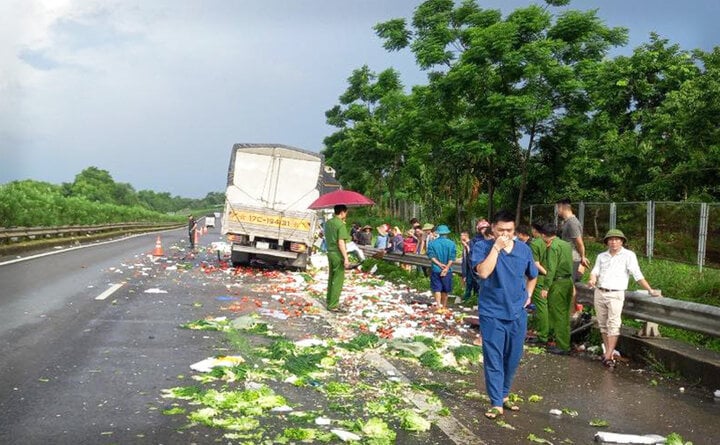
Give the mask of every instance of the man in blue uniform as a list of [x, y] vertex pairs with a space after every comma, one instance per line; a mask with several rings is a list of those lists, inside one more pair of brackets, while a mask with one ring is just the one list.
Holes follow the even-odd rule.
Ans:
[[484, 283], [479, 296], [479, 320], [483, 343], [484, 372], [487, 392], [491, 402], [491, 408], [484, 414], [487, 418], [494, 419], [503, 414], [505, 408], [516, 411], [520, 408], [510, 402], [508, 398], [513, 380], [522, 355], [527, 326], [527, 314], [524, 308], [528, 305], [537, 281], [538, 271], [533, 258], [531, 249], [524, 243], [514, 241], [515, 229], [515, 217], [512, 213], [501, 210], [493, 217], [492, 228], [495, 239], [478, 242], [473, 247], [471, 258], [473, 266]]
[[436, 232], [439, 237], [428, 244], [427, 250], [427, 254], [432, 264], [430, 282], [431, 286], [431, 290], [434, 294], [438, 311], [442, 311], [447, 308], [448, 293], [452, 292], [453, 281], [452, 276], [452, 265], [456, 258], [456, 245], [446, 237], [451, 232], [446, 225], [441, 225], [437, 228]]

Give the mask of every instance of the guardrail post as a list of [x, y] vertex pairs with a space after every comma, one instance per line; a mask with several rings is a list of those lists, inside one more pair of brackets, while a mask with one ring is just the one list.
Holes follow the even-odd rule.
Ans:
[[658, 338], [662, 337], [659, 330], [659, 324], [652, 322], [645, 322], [642, 328], [637, 332], [637, 336], [641, 337], [645, 337]]
[[611, 202], [610, 205], [609, 214], [610, 212], [609, 219], [609, 229], [615, 229], [616, 227], [617, 211], [615, 202]]
[[705, 260], [706, 246], [707, 234], [708, 230], [709, 208], [708, 203], [701, 203], [700, 212], [700, 223], [698, 241], [698, 252], [697, 261], [700, 273], [702, 272]]
[[654, 201], [647, 201], [646, 218], [646, 256], [650, 262], [653, 256], [654, 246], [655, 220], [655, 205]]

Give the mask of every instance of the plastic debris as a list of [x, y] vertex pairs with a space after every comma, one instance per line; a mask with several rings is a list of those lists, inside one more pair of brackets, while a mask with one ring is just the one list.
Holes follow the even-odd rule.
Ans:
[[328, 343], [324, 340], [319, 339], [315, 338], [307, 338], [309, 339], [305, 339], [294, 342], [296, 346], [303, 348], [315, 346], [326, 346]]
[[263, 315], [269, 316], [280, 320], [286, 320], [290, 317], [289, 316], [281, 311], [277, 310], [261, 309], [260, 312]]
[[594, 437], [596, 442], [619, 444], [630, 444], [645, 445], [663, 444], [666, 442], [666, 438], [662, 436], [652, 434], [650, 435], [641, 435], [625, 434], [606, 432], [597, 432]]
[[340, 439], [345, 442], [354, 441], [360, 441], [362, 437], [358, 435], [348, 431], [338, 429], [334, 429], [330, 431], [337, 436]]
[[245, 362], [245, 360], [240, 356], [221, 356], [219, 357], [211, 357], [190, 365], [190, 369], [200, 372], [205, 372], [203, 373], [211, 372], [214, 367], [233, 367]]
[[421, 342], [407, 342], [400, 340], [393, 340], [387, 345], [392, 349], [394, 349], [406, 352], [418, 358], [431, 349], [425, 344]]
[[164, 290], [162, 290], [158, 288], [151, 288], [146, 290], [145, 289], [144, 293], [153, 294], [167, 294], [168, 292]]
[[282, 406], [276, 407], [271, 409], [272, 412], [290, 412], [294, 409], [286, 405], [284, 405]]
[[560, 416], [562, 415], [562, 411], [558, 409], [551, 409], [548, 413], [554, 416]]
[[257, 324], [257, 320], [251, 316], [241, 316], [231, 321], [231, 326], [236, 329], [240, 330], [244, 330], [251, 329]]
[[223, 296], [219, 296], [215, 298], [218, 301], [232, 301], [237, 300], [237, 297], [236, 297], [224, 295]]

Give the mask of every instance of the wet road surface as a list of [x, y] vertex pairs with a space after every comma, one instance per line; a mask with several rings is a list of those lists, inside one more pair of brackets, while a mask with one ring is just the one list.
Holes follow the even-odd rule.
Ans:
[[[252, 439], [222, 438], [229, 431], [190, 423], [185, 415], [167, 415], [162, 412], [173, 408], [194, 409], [188, 403], [161, 397], [163, 389], [197, 384], [189, 365], [211, 356], [236, 353], [241, 343], [247, 348], [272, 345], [276, 338], [244, 332], [241, 341], [222, 332], [181, 329], [180, 324], [208, 317], [254, 315], [291, 341], [312, 338], [347, 342], [359, 333], [358, 314], [328, 314], [316, 300], [324, 285], [320, 274], [304, 285], [307, 276], [279, 271], [247, 269], [224, 271], [211, 251], [188, 256], [182, 230], [162, 235], [167, 258], [159, 260], [147, 256], [154, 246], [154, 235], [0, 267], [0, 352], [3, 358], [0, 368], [0, 443], [22, 444], [133, 443], [271, 443], [288, 428], [311, 428], [326, 431], [330, 428], [292, 422], [287, 415], [265, 413], [261, 420], [263, 434]], [[610, 372], [589, 356], [560, 357], [526, 352], [513, 389], [523, 400], [520, 413], [507, 412], [500, 423], [483, 418], [486, 407], [481, 366], [470, 365], [467, 373], [431, 370], [414, 359], [400, 357], [381, 346], [378, 350], [353, 353], [337, 350], [341, 357], [325, 378], [302, 387], [275, 379], [263, 382], [285, 398], [295, 411], [314, 411], [350, 431], [349, 421], [368, 418], [367, 402], [390, 398], [387, 393], [377, 389], [406, 377], [412, 385], [399, 387], [404, 400], [394, 407], [412, 409], [410, 393], [447, 408], [428, 432], [407, 432], [389, 415], [385, 416], [401, 444], [444, 444], [448, 443], [498, 444], [529, 443], [529, 435], [556, 443], [592, 443], [596, 431], [666, 435], [674, 431], [695, 444], [713, 444], [720, 435], [720, 404], [713, 401], [707, 390], [638, 369], [638, 364], [623, 364]], [[346, 383], [355, 389], [349, 396], [328, 396], [328, 382]], [[468, 328], [449, 330], [438, 327], [438, 335], [456, 336], [469, 343], [475, 334]], [[390, 373], [373, 365], [366, 355], [378, 353], [396, 370]], [[104, 290], [116, 283], [125, 283], [105, 300], [94, 300]], [[447, 430], [448, 418], [466, 430], [466, 435]], [[216, 229], [203, 237], [203, 246], [220, 239]], [[548, 414], [552, 408], [577, 413], [558, 417]], [[259, 357], [248, 358], [260, 368], [271, 367]], [[360, 290], [367, 277], [349, 283]], [[606, 421], [607, 427], [590, 426], [591, 421]], [[214, 383], [207, 388], [226, 388], [233, 385]], [[277, 318], [284, 310], [291, 316], [284, 320]], [[543, 398], [530, 403], [531, 396]]]

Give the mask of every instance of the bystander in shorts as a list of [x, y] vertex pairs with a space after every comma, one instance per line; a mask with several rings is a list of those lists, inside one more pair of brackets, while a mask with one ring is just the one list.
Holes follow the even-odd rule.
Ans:
[[596, 312], [596, 316], [601, 333], [610, 336], [616, 336], [620, 335], [620, 329], [622, 321], [621, 316], [624, 303], [624, 296], [625, 292], [622, 290], [612, 291], [606, 291], [596, 288], [594, 292], [594, 305]]
[[431, 291], [433, 292], [452, 293], [453, 282], [451, 273], [446, 274], [445, 276], [441, 276], [442, 273], [433, 271], [430, 277], [430, 283]]

